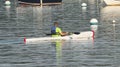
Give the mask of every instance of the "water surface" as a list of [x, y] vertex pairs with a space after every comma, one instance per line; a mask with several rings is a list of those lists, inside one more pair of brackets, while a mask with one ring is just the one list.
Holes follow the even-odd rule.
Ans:
[[[113, 7], [111, 6], [107, 7], [95, 6], [97, 5], [93, 3], [93, 1], [90, 2], [85, 0], [85, 1], [72, 0], [68, 2], [68, 1], [63, 0], [63, 4], [54, 6], [43, 6], [42, 8], [38, 6], [31, 6], [19, 5], [13, 1], [11, 7], [7, 7], [4, 5], [4, 1], [0, 1], [1, 6], [0, 11], [0, 67], [118, 67], [120, 62], [119, 58], [120, 56], [120, 51], [119, 47], [120, 41], [119, 23], [120, 19], [119, 20], [120, 15], [119, 10], [120, 10], [119, 6]], [[49, 33], [50, 31], [49, 27], [50, 28], [54, 21], [58, 21], [63, 31], [73, 32], [86, 31], [90, 30], [90, 25], [89, 23], [91, 18], [97, 18], [99, 22], [98, 25], [98, 30], [97, 30], [94, 43], [92, 42], [94, 41], [68, 41], [46, 42], [42, 42], [35, 44], [29, 44], [25, 45], [23, 42], [23, 38], [26, 37], [41, 37], [46, 36], [45, 33]], [[81, 2], [86, 2], [88, 3], [88, 7], [86, 9], [81, 7]], [[112, 20], [116, 20], [115, 24], [113, 24]]]

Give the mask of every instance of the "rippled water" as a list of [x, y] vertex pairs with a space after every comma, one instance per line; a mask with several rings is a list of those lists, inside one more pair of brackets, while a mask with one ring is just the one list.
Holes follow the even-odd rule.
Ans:
[[[0, 7], [1, 5], [0, 12], [0, 67], [119, 67], [120, 65], [120, 59], [120, 48], [119, 50], [120, 44], [119, 20], [120, 14], [119, 9], [120, 11], [120, 6], [110, 6], [106, 7], [96, 6], [91, 0], [90, 2], [86, 0], [82, 1], [78, 0], [70, 0], [69, 2], [66, 0], [63, 1], [63, 4], [54, 6], [43, 6], [42, 8], [38, 6], [33, 6], [19, 5], [13, 0], [11, 7], [7, 7], [4, 5], [4, 1], [0, 1]], [[49, 33], [50, 32], [49, 28], [50, 28], [54, 21], [58, 21], [63, 31], [73, 32], [80, 31], [85, 31], [90, 30], [90, 25], [89, 23], [91, 18], [97, 18], [99, 22], [98, 27], [95, 38], [95, 42], [89, 41], [68, 41], [46, 42], [42, 42], [35, 44], [24, 44], [23, 42], [23, 38], [26, 37], [41, 37], [46, 36], [45, 33]], [[88, 3], [88, 5], [87, 9], [81, 7], [81, 2], [85, 2], [84, 1]], [[115, 24], [113, 24], [112, 20], [116, 20]]]

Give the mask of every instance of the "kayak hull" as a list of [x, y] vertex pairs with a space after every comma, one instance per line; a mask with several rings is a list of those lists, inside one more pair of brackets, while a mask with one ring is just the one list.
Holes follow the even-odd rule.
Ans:
[[45, 37], [31, 38], [24, 38], [24, 43], [26, 44], [38, 42], [49, 41], [63, 40], [89, 40], [93, 39], [94, 35], [94, 32], [90, 31], [86, 31], [84, 32], [80, 32], [80, 34], [74, 34], [66, 36], [60, 37]]

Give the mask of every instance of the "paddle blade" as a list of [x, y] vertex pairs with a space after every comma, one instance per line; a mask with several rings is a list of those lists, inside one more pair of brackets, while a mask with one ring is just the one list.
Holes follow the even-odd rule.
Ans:
[[48, 36], [49, 34], [49, 36], [53, 34], [50, 33], [45, 34]]
[[74, 34], [80, 34], [80, 32], [74, 32]]

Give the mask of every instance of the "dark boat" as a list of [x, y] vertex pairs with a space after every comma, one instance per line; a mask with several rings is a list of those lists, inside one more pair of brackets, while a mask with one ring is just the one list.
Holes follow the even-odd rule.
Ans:
[[[29, 4], [36, 5], [40, 5], [40, 2], [41, 0], [17, 0], [20, 2], [18, 3]], [[42, 3], [43, 1], [43, 5], [50, 4], [61, 4], [62, 0], [42, 0]]]

